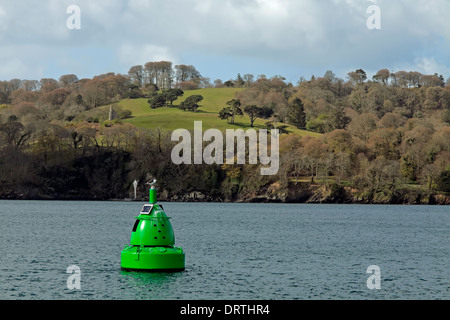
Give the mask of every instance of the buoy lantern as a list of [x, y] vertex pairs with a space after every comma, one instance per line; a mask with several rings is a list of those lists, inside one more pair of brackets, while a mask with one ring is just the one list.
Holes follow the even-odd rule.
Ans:
[[175, 238], [170, 219], [165, 213], [162, 205], [157, 204], [157, 191], [155, 186], [156, 180], [154, 180], [149, 193], [150, 203], [143, 206], [141, 211], [134, 224], [131, 236], [131, 244], [126, 246], [121, 253], [121, 269], [128, 271], [161, 272], [179, 272], [185, 270], [185, 255], [182, 248], [175, 246]]

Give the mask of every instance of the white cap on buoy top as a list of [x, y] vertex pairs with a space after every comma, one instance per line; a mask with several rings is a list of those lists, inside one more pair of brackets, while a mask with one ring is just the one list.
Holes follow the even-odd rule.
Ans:
[[157, 183], [157, 180], [155, 179], [151, 182], [146, 183], [148, 184], [153, 188], [155, 188], [155, 184]]

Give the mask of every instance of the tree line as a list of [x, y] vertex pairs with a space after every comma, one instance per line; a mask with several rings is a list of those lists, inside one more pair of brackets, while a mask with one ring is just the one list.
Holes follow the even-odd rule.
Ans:
[[[281, 167], [277, 176], [261, 177], [256, 166], [201, 166], [175, 166], [170, 161], [170, 153], [174, 145], [170, 140], [170, 133], [163, 130], [143, 130], [122, 122], [98, 121], [79, 117], [87, 110], [97, 111], [99, 107], [126, 98], [148, 97], [150, 106], [158, 107], [171, 106], [182, 95], [185, 84], [202, 87], [206, 80], [191, 66], [176, 66], [170, 70], [167, 63], [149, 63], [141, 67], [132, 67], [128, 75], [109, 73], [86, 79], [78, 79], [76, 75], [64, 75], [57, 79], [0, 81], [0, 197], [71, 198], [86, 198], [105, 199], [130, 197], [131, 181], [158, 178], [166, 195], [198, 191], [220, 200], [250, 199], [262, 193], [272, 200], [290, 192], [322, 187], [330, 193], [332, 201], [343, 201], [351, 196], [360, 201], [397, 203], [402, 201], [423, 202], [432, 195], [450, 191], [450, 86], [438, 75], [422, 75], [416, 72], [390, 72], [386, 69], [380, 70], [370, 81], [362, 68], [350, 73], [346, 80], [338, 78], [330, 70], [320, 77], [302, 78], [295, 86], [280, 76], [271, 77], [246, 75], [225, 82], [229, 87], [244, 87], [225, 105], [218, 116], [232, 125], [237, 117], [247, 116], [250, 126], [254, 126], [256, 119], [265, 119], [265, 128], [286, 129], [288, 124], [323, 135], [317, 137], [288, 134], [281, 136]], [[178, 106], [195, 112], [202, 97], [194, 95]], [[119, 118], [131, 116], [127, 110], [116, 110]], [[214, 86], [220, 87], [226, 84], [216, 80]]]
[[[319, 182], [357, 190], [364, 199], [387, 199], [392, 202], [401, 197], [401, 193], [422, 185], [428, 194], [438, 191], [449, 192], [450, 152], [450, 85], [445, 83], [441, 75], [423, 75], [417, 72], [403, 72], [391, 73], [386, 69], [381, 70], [369, 81], [362, 68], [349, 73], [347, 81], [337, 78], [332, 71], [327, 71], [323, 77], [313, 77], [308, 81], [302, 78], [296, 86], [286, 83], [282, 77], [261, 78], [245, 86], [218, 116], [233, 123], [234, 117], [247, 114], [251, 123], [257, 118], [268, 119], [267, 128], [274, 124], [290, 124], [302, 129], [323, 134], [322, 138], [302, 137], [292, 135], [285, 137], [282, 153], [282, 172], [280, 179], [286, 186], [290, 183], [299, 184], [308, 176], [310, 183]], [[271, 112], [262, 112], [265, 107]]]

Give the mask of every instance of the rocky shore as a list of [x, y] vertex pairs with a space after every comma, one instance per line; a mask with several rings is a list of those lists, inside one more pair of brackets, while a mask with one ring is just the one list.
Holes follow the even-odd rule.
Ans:
[[[160, 201], [171, 202], [225, 202], [248, 203], [306, 203], [317, 204], [321, 203], [326, 204], [385, 204], [408, 205], [450, 205], [450, 195], [441, 193], [428, 193], [420, 189], [416, 190], [399, 189], [394, 193], [387, 194], [384, 192], [362, 193], [358, 190], [333, 184], [329, 186], [316, 184], [301, 184], [284, 187], [277, 183], [272, 184], [255, 192], [242, 192], [232, 199], [226, 199], [223, 195], [217, 194], [209, 194], [204, 191], [192, 191], [181, 193], [171, 193], [164, 189], [159, 191], [158, 197]], [[87, 194], [85, 193], [81, 194], [74, 192], [70, 194], [44, 194], [35, 189], [23, 190], [20, 193], [9, 190], [0, 190], [0, 199], [17, 200], [84, 200], [103, 201], [114, 200], [121, 201], [125, 200], [130, 201], [134, 199], [130, 195], [123, 197], [118, 196], [113, 198], [101, 196], [94, 193]], [[143, 192], [138, 194], [137, 201], [147, 201], [148, 195]]]
[[162, 201], [173, 202], [230, 202], [253, 203], [306, 203], [317, 204], [321, 203], [328, 204], [376, 204], [419, 205], [450, 205], [450, 195], [440, 194], [428, 194], [425, 192], [416, 191], [400, 190], [393, 194], [376, 193], [371, 195], [369, 194], [362, 194], [354, 189], [334, 185], [330, 186], [315, 185], [285, 188], [281, 188], [277, 183], [267, 188], [256, 193], [245, 193], [232, 200], [226, 199], [220, 196], [212, 196], [199, 191], [194, 191], [186, 193], [170, 195], [167, 191], [163, 191], [159, 196]]

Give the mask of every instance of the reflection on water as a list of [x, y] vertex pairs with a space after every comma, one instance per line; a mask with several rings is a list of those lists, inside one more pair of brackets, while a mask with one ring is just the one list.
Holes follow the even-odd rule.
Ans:
[[156, 300], [167, 299], [176, 299], [176, 292], [173, 288], [176, 286], [178, 279], [183, 276], [178, 273], [153, 273], [120, 271], [121, 278], [122, 278], [129, 288], [133, 288], [135, 299], [152, 299]]

